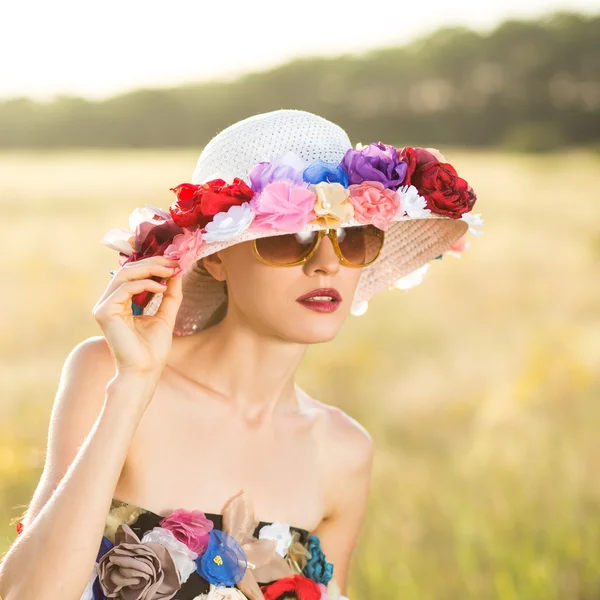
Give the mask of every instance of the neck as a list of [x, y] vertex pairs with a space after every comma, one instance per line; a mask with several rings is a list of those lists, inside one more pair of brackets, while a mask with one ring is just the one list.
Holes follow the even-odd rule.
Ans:
[[206, 330], [192, 336], [181, 360], [188, 376], [228, 402], [240, 417], [250, 423], [264, 423], [269, 421], [277, 414], [297, 412], [301, 409], [296, 391], [295, 373], [309, 345], [286, 340], [260, 331], [228, 313], [222, 321]]

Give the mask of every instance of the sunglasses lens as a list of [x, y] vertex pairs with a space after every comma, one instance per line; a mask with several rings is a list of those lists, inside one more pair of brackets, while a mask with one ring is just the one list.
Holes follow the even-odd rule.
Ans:
[[382, 231], [373, 225], [369, 225], [341, 228], [337, 229], [337, 238], [339, 247], [342, 254], [347, 261], [354, 265], [365, 265], [370, 263], [376, 259], [383, 246], [384, 235]]
[[302, 233], [275, 235], [256, 239], [256, 249], [262, 258], [274, 264], [284, 265], [298, 262], [308, 255], [316, 242], [318, 235], [316, 231]]

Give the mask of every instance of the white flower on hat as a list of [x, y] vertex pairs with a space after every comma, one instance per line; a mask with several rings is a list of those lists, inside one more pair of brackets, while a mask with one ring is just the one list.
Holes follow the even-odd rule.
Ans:
[[167, 549], [172, 558], [179, 575], [180, 582], [184, 583], [196, 569], [196, 565], [194, 561], [198, 558], [198, 554], [190, 549], [182, 542], [178, 540], [170, 530], [162, 527], [154, 527], [153, 529], [145, 533], [141, 539], [141, 543], [152, 542], [160, 544]]
[[421, 267], [401, 278], [394, 283], [394, 287], [401, 289], [409, 289], [418, 285], [422, 282], [423, 278], [429, 267], [429, 263], [426, 263]]
[[461, 216], [461, 220], [465, 221], [469, 226], [468, 230], [471, 234], [476, 235], [481, 235], [485, 232], [473, 228], [476, 226], [483, 226], [483, 221], [481, 218], [481, 213], [474, 214], [468, 213], [463, 213]]
[[289, 547], [293, 541], [289, 525], [281, 522], [276, 522], [262, 527], [259, 532], [259, 539], [267, 539], [276, 541], [277, 545], [276, 550], [281, 557], [285, 557]]
[[417, 188], [411, 185], [409, 186], [400, 186], [397, 191], [401, 197], [401, 204], [397, 214], [398, 217], [402, 217], [405, 211], [410, 218], [420, 218], [427, 217], [431, 212], [431, 210], [426, 208], [426, 201], [424, 197], [419, 194]]
[[368, 301], [366, 300], [362, 300], [362, 301], [352, 304], [351, 309], [350, 311], [353, 316], [360, 316], [366, 313], [366, 312], [368, 308]]
[[132, 255], [134, 250], [133, 244], [136, 230], [141, 223], [149, 221], [158, 223], [171, 218], [169, 213], [157, 207], [151, 205], [147, 205], [142, 208], [136, 208], [130, 215], [128, 220], [129, 228], [115, 228], [108, 231], [101, 240], [101, 243], [128, 256]]
[[147, 205], [142, 208], [137, 208], [129, 215], [129, 227], [133, 232], [143, 221], [167, 220], [171, 218], [171, 215], [167, 212], [159, 208], [152, 205]]
[[205, 232], [202, 236], [203, 240], [208, 242], [219, 241], [227, 241], [237, 236], [247, 229], [254, 219], [255, 214], [248, 202], [238, 205], [233, 205], [225, 212], [217, 213], [213, 218], [205, 227]]

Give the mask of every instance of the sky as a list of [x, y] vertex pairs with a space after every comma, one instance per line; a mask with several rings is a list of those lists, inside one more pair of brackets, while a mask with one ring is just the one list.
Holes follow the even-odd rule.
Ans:
[[232, 78], [243, 72], [261, 70], [301, 56], [332, 56], [348, 53], [361, 53], [373, 48], [404, 44], [443, 25], [463, 25], [485, 31], [507, 18], [532, 18], [558, 10], [571, 10], [592, 14], [600, 14], [600, 0], [443, 0], [380, 2], [345, 0], [223, 0], [207, 2], [203, 0], [104, 0], [92, 3], [81, 0], [3, 0], [0, 4], [0, 98], [27, 96], [46, 102], [63, 93], [97, 99], [144, 87], [165, 87], [208, 80]]

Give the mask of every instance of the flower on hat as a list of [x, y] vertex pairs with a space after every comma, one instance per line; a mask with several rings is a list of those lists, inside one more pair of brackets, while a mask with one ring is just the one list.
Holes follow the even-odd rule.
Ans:
[[316, 194], [316, 200], [314, 206], [314, 211], [319, 220], [323, 219], [332, 226], [334, 226], [341, 221], [345, 221], [351, 219], [354, 215], [354, 207], [349, 195], [349, 191], [339, 183], [334, 183], [323, 182], [316, 184], [311, 184], [310, 187]]
[[195, 261], [200, 249], [203, 245], [203, 234], [201, 228], [197, 227], [192, 230], [183, 227], [183, 233], [177, 235], [173, 238], [172, 242], [165, 250], [163, 255], [168, 258], [179, 260], [179, 267], [186, 273]]
[[240, 205], [231, 206], [228, 211], [219, 213], [214, 216], [213, 220], [206, 224], [205, 231], [202, 236], [205, 242], [227, 241], [237, 236], [247, 229], [253, 221], [255, 214], [251, 207], [249, 201]]
[[392, 220], [396, 214], [400, 206], [400, 196], [393, 190], [384, 188], [383, 184], [377, 181], [366, 181], [362, 183], [350, 185], [348, 189], [351, 200], [354, 206], [354, 218], [360, 222], [366, 224], [372, 224], [382, 230], [387, 230]]
[[460, 258], [462, 253], [470, 247], [470, 241], [466, 238], [465, 234], [456, 241], [445, 251], [437, 258], [442, 258], [445, 256], [452, 256], [456, 258]]
[[301, 157], [291, 151], [275, 159], [268, 161], [263, 161], [255, 164], [249, 172], [249, 178], [251, 182], [251, 187], [256, 194], [262, 192], [267, 185], [272, 182], [286, 180], [292, 183], [299, 184], [303, 184], [303, 172], [305, 168], [305, 164]]
[[422, 282], [424, 276], [428, 270], [430, 265], [427, 263], [410, 273], [404, 276], [399, 279], [394, 283], [394, 287], [405, 290], [414, 287]]
[[320, 159], [315, 161], [304, 170], [303, 177], [304, 181], [313, 184], [317, 184], [321, 182], [338, 183], [345, 187], [349, 186], [348, 174], [344, 170], [339, 163], [329, 163]]
[[468, 230], [471, 234], [476, 235], [481, 235], [485, 232], [475, 229], [476, 226], [483, 226], [483, 219], [481, 219], [481, 213], [476, 214], [472, 214], [469, 212], [461, 215], [461, 220], [464, 220], [469, 226]]
[[185, 183], [170, 189], [176, 194], [177, 200], [168, 208], [173, 219], [179, 226], [190, 228], [195, 226], [204, 227], [217, 213], [225, 212], [233, 205], [239, 205], [252, 199], [254, 192], [242, 179], [235, 177], [232, 184], [228, 184], [222, 179], [215, 179], [200, 185]]
[[308, 537], [306, 545], [308, 551], [311, 555], [306, 564], [303, 571], [304, 575], [317, 582], [327, 584], [332, 577], [333, 573], [334, 565], [326, 560], [325, 556], [321, 547], [320, 539], [317, 535], [313, 534]]
[[424, 149], [407, 147], [398, 151], [398, 157], [408, 164], [404, 185], [412, 185], [416, 187], [420, 195], [426, 199], [426, 206], [434, 213], [457, 219], [464, 213], [471, 211], [476, 199], [474, 192], [467, 182], [458, 176], [456, 171], [452, 165], [446, 162], [440, 162], [436, 155]]
[[223, 586], [233, 586], [243, 578], [247, 567], [247, 560], [243, 550], [235, 538], [220, 530], [214, 529], [210, 532], [209, 542], [205, 552], [196, 561], [196, 571], [211, 584]]
[[315, 194], [306, 183], [298, 184], [286, 180], [267, 184], [261, 193], [256, 195], [250, 203], [255, 214], [254, 224], [262, 228], [293, 232], [301, 228], [315, 217]]
[[412, 218], [425, 218], [431, 214], [431, 210], [426, 207], [426, 199], [420, 195], [416, 187], [412, 185], [406, 185], [398, 188], [401, 200], [401, 205], [397, 216], [403, 216], [405, 212], [406, 215]]
[[172, 532], [176, 539], [183, 543], [191, 550], [196, 553], [201, 554], [206, 550], [210, 537], [210, 532], [214, 527], [213, 522], [207, 518], [204, 512], [197, 510], [189, 511], [185, 509], [177, 509], [160, 521], [160, 526]]
[[258, 539], [265, 539], [274, 540], [276, 543], [276, 551], [281, 557], [285, 557], [288, 550], [292, 542], [292, 536], [289, 524], [280, 522], [273, 522], [272, 524], [266, 525], [260, 529]]
[[194, 561], [198, 558], [198, 554], [192, 550], [184, 543], [176, 538], [172, 531], [163, 527], [155, 527], [151, 530], [146, 532], [141, 539], [141, 543], [153, 542], [159, 544], [168, 549], [177, 570], [181, 583], [184, 583], [196, 569], [196, 565]]
[[141, 223], [148, 222], [154, 224], [170, 220], [170, 215], [166, 212], [159, 208], [151, 205], [147, 205], [142, 208], [137, 208], [129, 215], [129, 228], [117, 228], [109, 230], [100, 241], [109, 247], [118, 251], [126, 256], [130, 256], [134, 252], [135, 248], [134, 242], [137, 230]]
[[261, 586], [261, 591], [263, 592], [265, 600], [284, 600], [287, 598], [295, 598], [298, 600], [320, 600], [321, 596], [321, 591], [316, 582], [301, 575], [293, 575], [281, 579], [268, 585]]
[[399, 158], [395, 147], [378, 142], [359, 149], [349, 149], [342, 158], [341, 166], [348, 174], [350, 184], [358, 184], [364, 181], [378, 181], [388, 188], [396, 190], [404, 181], [407, 168], [406, 163]]
[[177, 569], [169, 550], [161, 544], [152, 541], [143, 543], [127, 524], [122, 524], [116, 532], [116, 544], [98, 561], [98, 578], [101, 589], [105, 596], [112, 598], [121, 597], [130, 600], [151, 600], [155, 598], [172, 598], [181, 586]]

